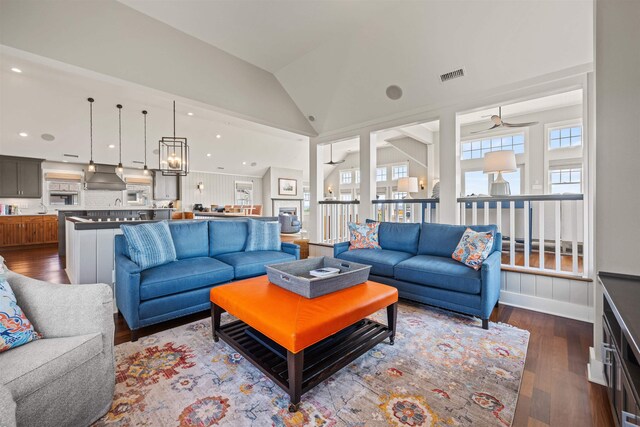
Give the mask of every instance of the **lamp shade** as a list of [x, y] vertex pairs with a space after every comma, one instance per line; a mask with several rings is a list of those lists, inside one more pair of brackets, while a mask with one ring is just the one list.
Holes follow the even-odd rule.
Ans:
[[398, 179], [397, 188], [399, 192], [413, 193], [418, 192], [418, 177], [404, 177]]
[[513, 150], [506, 150], [502, 151], [497, 151], [486, 153], [484, 157], [483, 166], [483, 172], [486, 173], [511, 172], [517, 171], [517, 167], [515, 153]]

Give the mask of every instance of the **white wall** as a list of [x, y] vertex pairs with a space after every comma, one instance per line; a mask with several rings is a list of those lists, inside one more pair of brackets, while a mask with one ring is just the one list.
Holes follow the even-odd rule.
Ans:
[[[235, 204], [235, 189], [234, 185], [235, 181], [251, 181], [254, 183], [253, 188], [253, 196], [254, 204], [262, 204], [262, 178], [253, 176], [231, 175], [202, 172], [190, 172], [187, 176], [180, 178], [181, 192], [180, 196], [183, 210], [190, 211], [195, 203], [201, 203], [204, 207], [208, 207], [212, 204], [222, 205]], [[196, 188], [201, 181], [205, 187], [202, 192]]]
[[291, 98], [272, 74], [113, 0], [82, 2], [67, 0], [44, 2], [37, 0], [7, 0], [1, 2], [0, 25], [2, 29], [2, 44], [122, 79], [205, 103], [226, 112], [264, 124], [308, 135], [315, 133]]
[[[278, 213], [273, 211], [272, 198], [285, 199], [303, 199], [303, 171], [298, 169], [271, 167], [263, 177], [263, 214], [266, 216], [271, 216]], [[295, 179], [297, 182], [297, 194], [293, 196], [283, 195], [279, 194], [279, 178]], [[284, 204], [289, 207], [297, 206], [299, 210], [300, 203], [298, 202], [291, 204]], [[280, 203], [276, 203], [276, 210], [277, 210]]]

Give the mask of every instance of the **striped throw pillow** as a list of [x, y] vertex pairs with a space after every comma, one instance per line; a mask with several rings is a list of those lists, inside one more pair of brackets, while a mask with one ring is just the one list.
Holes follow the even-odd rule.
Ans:
[[269, 221], [264, 221], [249, 219], [248, 222], [248, 234], [247, 243], [245, 249], [246, 252], [257, 251], [281, 251], [280, 226], [279, 222]]
[[149, 223], [134, 225], [120, 225], [126, 239], [131, 260], [143, 269], [147, 269], [156, 266], [162, 265], [176, 260], [176, 251], [167, 221], [162, 221], [154, 223]]

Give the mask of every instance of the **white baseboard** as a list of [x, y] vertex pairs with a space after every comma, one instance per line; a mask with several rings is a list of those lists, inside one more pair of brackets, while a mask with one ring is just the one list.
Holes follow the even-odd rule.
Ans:
[[593, 323], [594, 319], [594, 308], [592, 307], [561, 301], [522, 294], [501, 290], [500, 303], [507, 305], [559, 316]]
[[590, 357], [587, 366], [587, 370], [588, 380], [593, 383], [599, 384], [605, 386], [607, 386], [606, 380], [604, 376], [604, 367], [603, 363], [596, 358], [595, 351], [594, 347], [590, 347], [589, 350]]

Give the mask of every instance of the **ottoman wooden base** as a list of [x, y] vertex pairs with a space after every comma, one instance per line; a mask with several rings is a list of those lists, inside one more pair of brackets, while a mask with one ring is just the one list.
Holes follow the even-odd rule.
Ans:
[[289, 409], [293, 412], [297, 411], [302, 394], [314, 387], [389, 337], [391, 346], [394, 342], [397, 312], [397, 302], [387, 307], [388, 326], [369, 319], [364, 319], [344, 330], [296, 353], [286, 350], [286, 361], [281, 355], [270, 349], [247, 333], [248, 325], [239, 319], [221, 326], [221, 314], [225, 311], [214, 303], [211, 310], [214, 342], [220, 338], [233, 348], [289, 394], [291, 403]]

